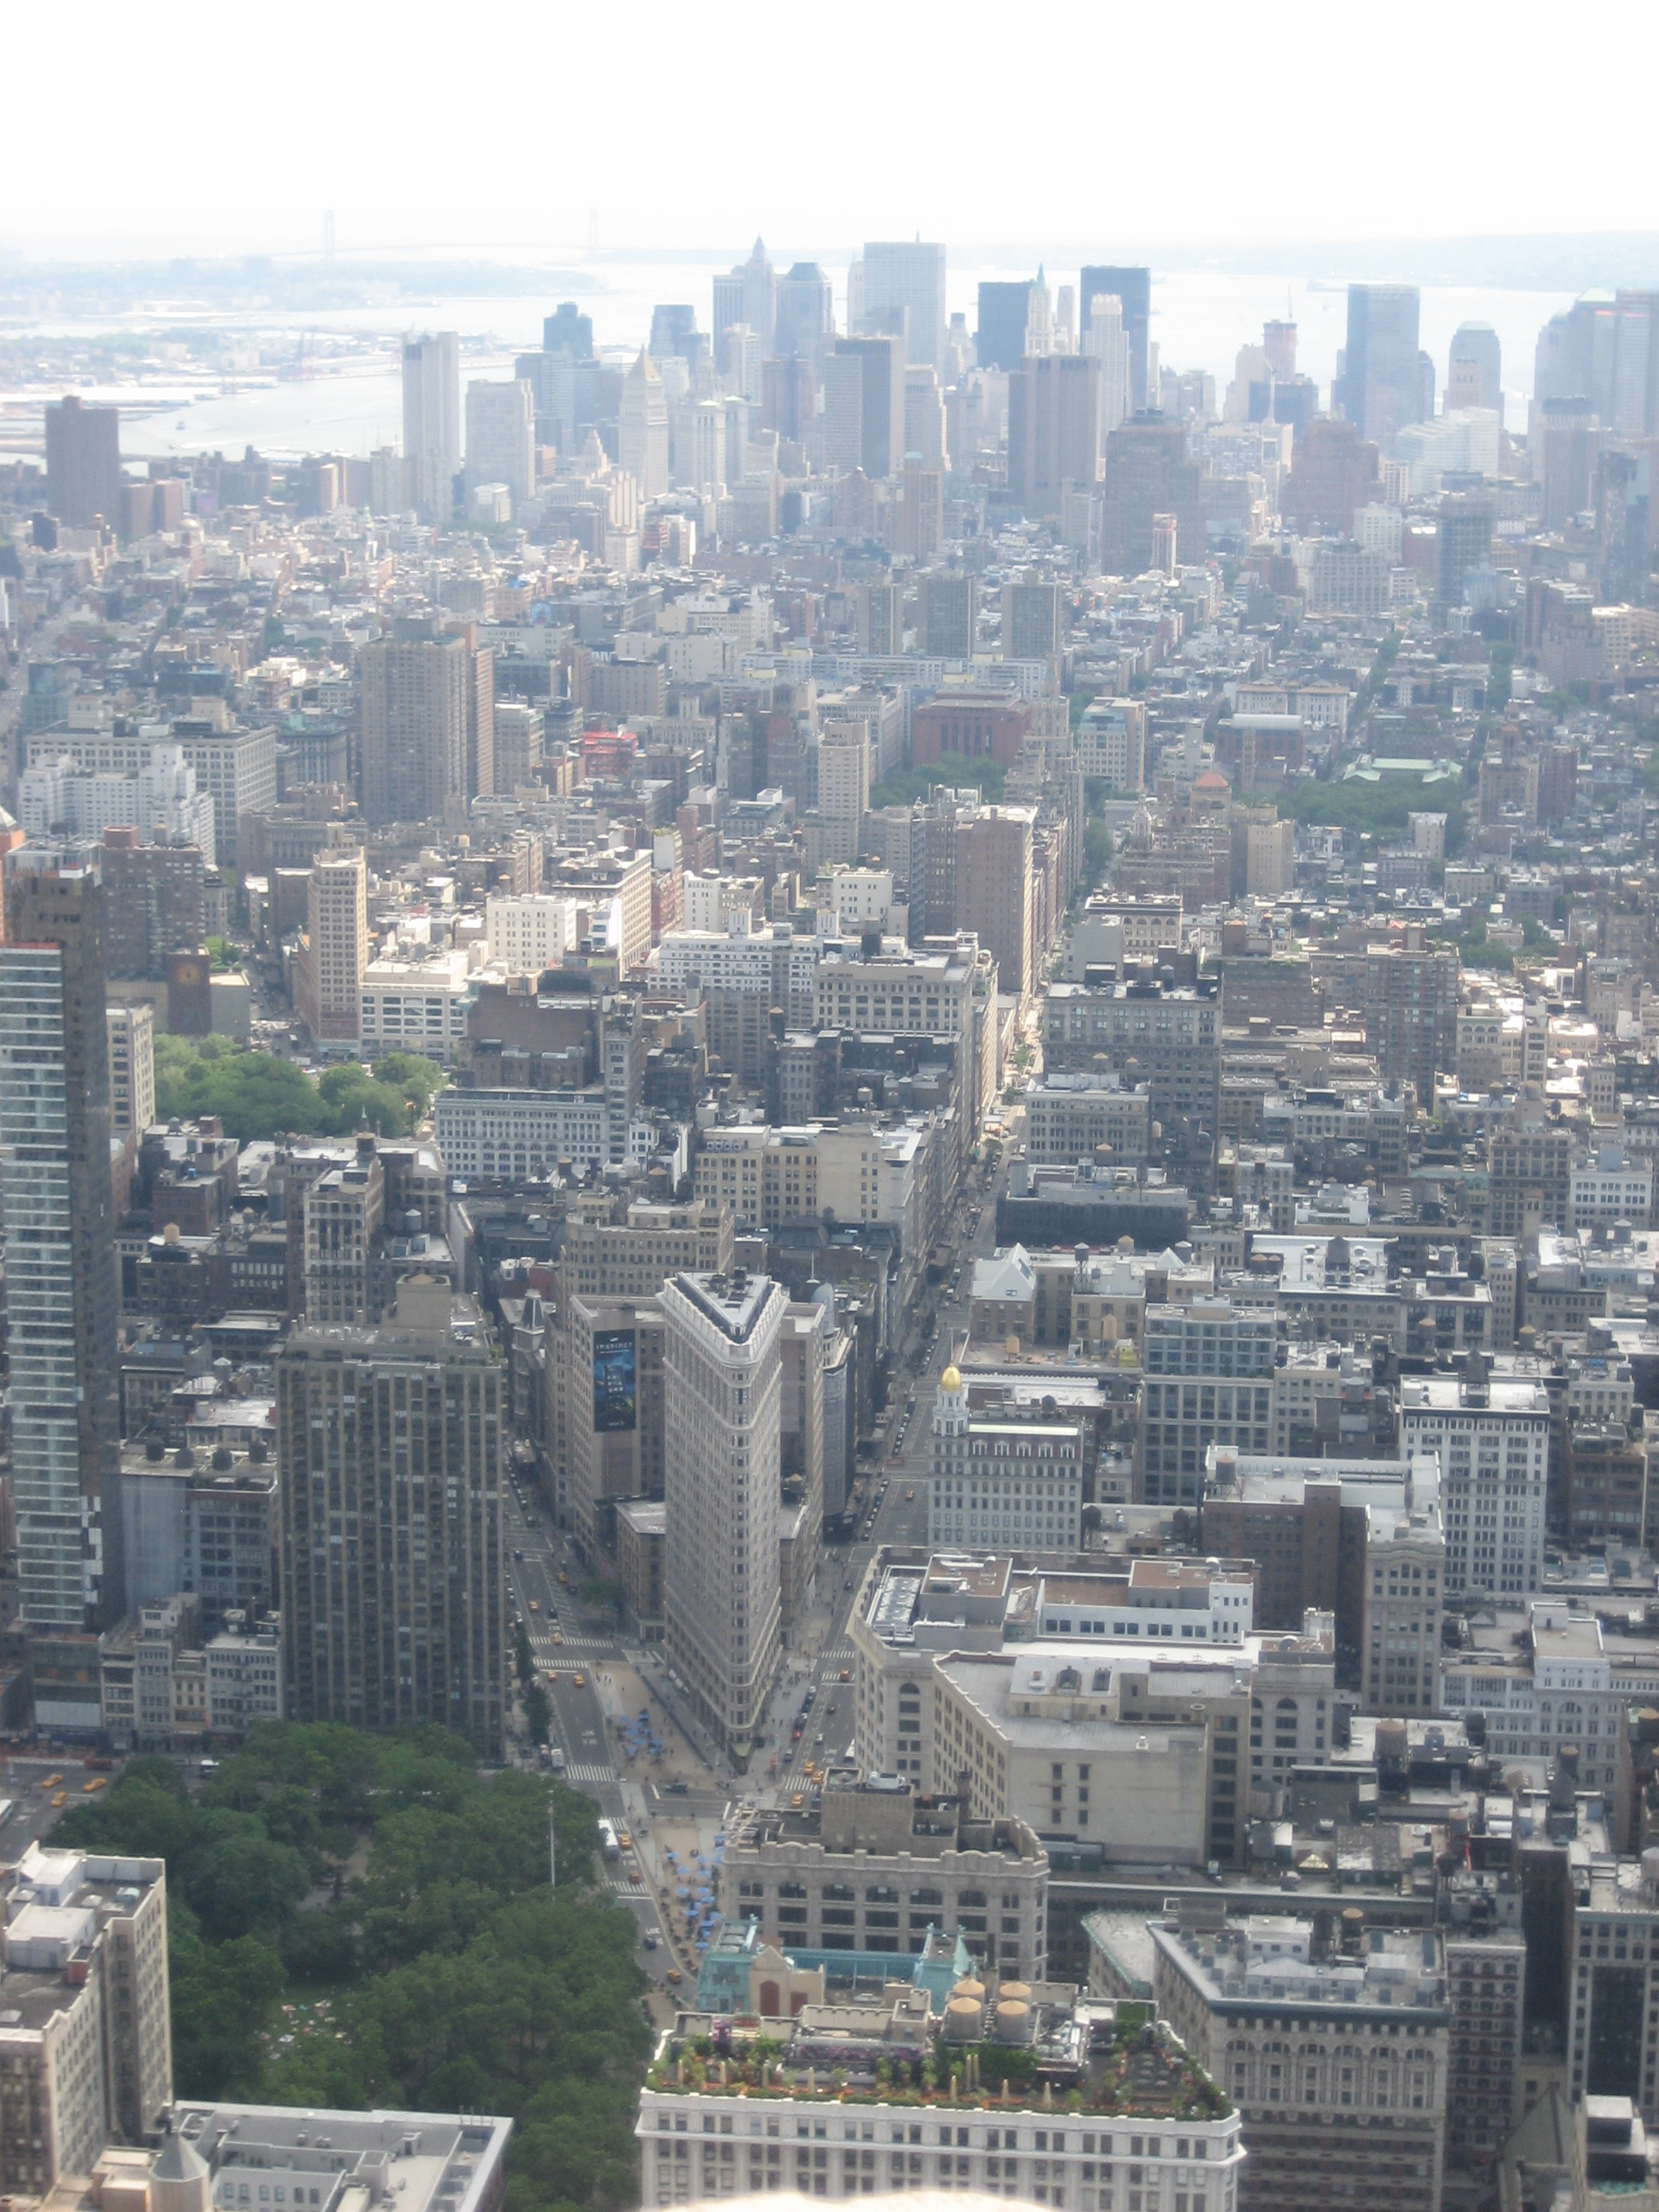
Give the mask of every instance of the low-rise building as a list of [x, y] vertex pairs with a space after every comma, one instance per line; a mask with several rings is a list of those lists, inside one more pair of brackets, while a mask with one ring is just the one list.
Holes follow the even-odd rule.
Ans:
[[917, 2189], [967, 2190], [1070, 2208], [1068, 2212], [1115, 2212], [1134, 2192], [1148, 2207], [1175, 2204], [1177, 2183], [1188, 2212], [1235, 2212], [1245, 2153], [1233, 2106], [1161, 2023], [1044, 1987], [966, 1979], [937, 2014], [926, 1990], [904, 1986], [872, 2005], [802, 2004], [781, 2057], [747, 2028], [735, 2028], [719, 2063], [705, 2064], [696, 2054], [714, 2023], [707, 2014], [684, 2014], [661, 2039], [642, 2091], [635, 2132], [641, 2144], [643, 2203], [649, 2208], [784, 2190], [832, 2200]]
[[832, 1778], [815, 1806], [746, 1808], [727, 1831], [720, 1899], [727, 1920], [758, 1920], [763, 1937], [787, 1948], [919, 1955], [930, 1931], [959, 1932], [975, 1960], [1024, 1979], [1045, 1978], [1048, 1856], [1030, 1828], [1020, 1820], [975, 1820], [956, 1796], [923, 1796], [906, 1778], [872, 1775], [861, 1784]]
[[1285, 1914], [1224, 1918], [1218, 1899], [1212, 1914], [1152, 1923], [1156, 2006], [1239, 2106], [1250, 2152], [1241, 2200], [1243, 2212], [1324, 2212], [1339, 2202], [1372, 2212], [1438, 2212], [1444, 2151], [1450, 2013], [1443, 1941], [1438, 1930], [1366, 1929], [1358, 1908], [1344, 1914], [1335, 1945], [1312, 1919]]

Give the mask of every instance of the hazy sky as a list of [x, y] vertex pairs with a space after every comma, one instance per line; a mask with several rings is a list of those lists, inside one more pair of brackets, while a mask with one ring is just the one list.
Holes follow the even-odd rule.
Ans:
[[1085, 241], [1105, 248], [1659, 228], [1642, 94], [1659, 59], [1659, 8], [1629, 0], [1582, 12], [1398, 2], [1385, 9], [1289, 0], [1268, 9], [1188, 3], [873, 5], [864, 0], [759, 9], [677, 3], [369, 7], [362, 0], [140, 9], [94, 0], [64, 9], [10, 0], [1, 18], [8, 94], [0, 246], [37, 252], [315, 250], [331, 207], [342, 252], [386, 246], [576, 251], [594, 210], [605, 249], [771, 240], [821, 246], [916, 232], [957, 244]]

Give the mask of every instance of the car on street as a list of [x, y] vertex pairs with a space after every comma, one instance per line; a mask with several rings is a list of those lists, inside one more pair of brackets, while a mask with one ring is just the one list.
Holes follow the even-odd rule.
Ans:
[[647, 1929], [642, 1933], [641, 1939], [642, 1947], [648, 1952], [654, 1952], [659, 1947], [657, 1936]]

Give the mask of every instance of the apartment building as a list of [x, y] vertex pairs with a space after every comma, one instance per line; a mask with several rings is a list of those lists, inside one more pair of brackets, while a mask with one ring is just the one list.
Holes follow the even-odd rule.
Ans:
[[1324, 2212], [1337, 2202], [1364, 2212], [1439, 2212], [1444, 2152], [1450, 2013], [1443, 1939], [1438, 1930], [1366, 1929], [1358, 1909], [1343, 1915], [1336, 1948], [1327, 1947], [1314, 1920], [1288, 1914], [1224, 1917], [1218, 1899], [1213, 1911], [1148, 1923], [1154, 1948], [1153, 1993], [1158, 2009], [1237, 2106], [1250, 2152], [1241, 2189], [1241, 2212]]
[[147, 1004], [106, 1006], [112, 1133], [118, 1137], [131, 1134], [141, 1137], [155, 1121], [154, 1012]]
[[963, 1041], [962, 1100], [976, 1128], [988, 1109], [1000, 1080], [1000, 1032], [996, 1011], [999, 981], [995, 958], [970, 936], [959, 936], [947, 946], [934, 939], [912, 949], [885, 939], [878, 945], [830, 945], [816, 969], [811, 1025], [819, 1030], [954, 1037]]
[[1462, 1374], [1402, 1377], [1401, 1388], [1400, 1449], [1407, 1462], [1428, 1452], [1438, 1455], [1447, 1558], [1445, 1589], [1522, 1596], [1539, 1590], [1543, 1570], [1550, 1422], [1549, 1397], [1540, 1383], [1487, 1376], [1486, 1363], [1475, 1354]]
[[702, 1718], [740, 1764], [746, 1760], [775, 1679], [781, 1652], [778, 1470], [781, 1458], [781, 1332], [788, 1299], [781, 1283], [735, 1268], [729, 1275], [679, 1273], [663, 1285], [665, 1395], [665, 1610], [668, 1658], [690, 1691]]
[[0, 2088], [0, 2181], [13, 2196], [40, 2197], [63, 2176], [88, 2174], [105, 2147], [113, 2141], [138, 2142], [156, 2131], [173, 2093], [167, 1944], [166, 1868], [160, 1858], [120, 1858], [36, 1843], [0, 1875], [6, 1907], [5, 1962], [0, 1976], [0, 2051], [5, 2062]]
[[1188, 1305], [1149, 1306], [1145, 1312], [1139, 1470], [1142, 1494], [1148, 1503], [1196, 1505], [1203, 1496], [1206, 1454], [1212, 1445], [1246, 1451], [1267, 1451], [1271, 1419], [1277, 1325], [1273, 1315], [1224, 1300], [1198, 1300]]
[[922, 1796], [907, 1779], [890, 1776], [831, 1779], [817, 1807], [745, 1808], [728, 1831], [720, 1879], [721, 1909], [729, 1921], [756, 1919], [763, 1939], [787, 1948], [920, 1955], [931, 1931], [959, 1932], [976, 1962], [1031, 1982], [1045, 1979], [1048, 1856], [1032, 1830], [1020, 1821], [973, 1820], [957, 1798]]
[[606, 1192], [580, 1193], [567, 1218], [560, 1260], [561, 1280], [568, 1295], [640, 1298], [653, 1296], [665, 1278], [678, 1272], [724, 1273], [731, 1268], [733, 1218], [731, 1207], [699, 1200], [688, 1204], [657, 1203]]
[[359, 849], [321, 854], [312, 867], [307, 896], [307, 931], [295, 970], [295, 1010], [318, 1045], [356, 1046], [360, 1042], [363, 979], [369, 958], [365, 854]]
[[1392, 1717], [1437, 1711], [1440, 1705], [1440, 1662], [1447, 1550], [1440, 1507], [1438, 1462], [1421, 1458], [1412, 1465], [1400, 1505], [1368, 1504], [1361, 1633], [1362, 1686], [1367, 1710]]
[[664, 1494], [665, 1436], [664, 1321], [656, 1298], [566, 1294], [548, 1331], [545, 1381], [550, 1417], [547, 1424], [557, 1516], [591, 1558], [612, 1549], [616, 1499], [629, 1497], [660, 1499]]
[[[276, 1430], [282, 1480], [281, 1571], [288, 1714], [297, 1720], [338, 1720], [374, 1730], [428, 1719], [470, 1735], [487, 1759], [501, 1756], [507, 1645], [502, 1488], [509, 1385], [507, 1367], [492, 1356], [476, 1304], [424, 1278], [402, 1283], [392, 1318], [376, 1328], [299, 1326], [289, 1336], [276, 1363]], [[356, 1531], [351, 1547], [341, 1544], [342, 1524]]]

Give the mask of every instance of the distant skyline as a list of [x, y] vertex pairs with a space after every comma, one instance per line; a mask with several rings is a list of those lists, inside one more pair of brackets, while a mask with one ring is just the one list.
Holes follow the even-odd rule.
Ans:
[[586, 254], [595, 223], [600, 249], [675, 250], [729, 237], [860, 236], [1011, 243], [1052, 237], [1124, 251], [1636, 229], [1655, 220], [1645, 137], [1608, 115], [1608, 74], [1640, 84], [1659, 60], [1659, 14], [1636, 0], [1616, 0], [1572, 37], [1407, 0], [1374, 40], [1314, 0], [1291, 0], [1262, 27], [1212, 4], [1154, 14], [1055, 4], [1021, 23], [983, 5], [950, 16], [851, 0], [834, 19], [737, 40], [699, 38], [694, 16], [659, 4], [585, 16], [505, 1], [487, 16], [386, 16], [301, 0], [275, 18], [185, 3], [154, 20], [96, 0], [68, 20], [42, 9], [14, 10], [6, 32], [11, 106], [0, 247], [31, 255], [315, 251], [331, 209], [340, 250]]

